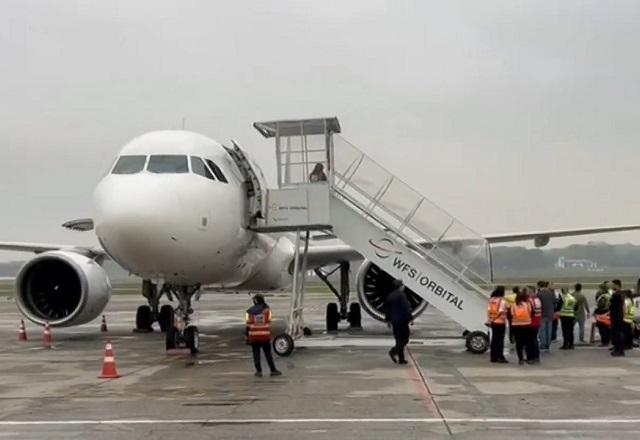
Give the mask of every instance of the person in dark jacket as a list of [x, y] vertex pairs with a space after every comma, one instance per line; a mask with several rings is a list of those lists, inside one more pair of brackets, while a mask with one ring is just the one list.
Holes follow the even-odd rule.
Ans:
[[409, 326], [412, 320], [410, 303], [408, 301], [402, 281], [395, 279], [392, 283], [392, 290], [387, 297], [385, 303], [386, 320], [392, 327], [395, 340], [395, 346], [389, 351], [389, 355], [394, 363], [407, 364], [404, 353], [405, 346], [408, 344], [410, 333]]
[[613, 293], [610, 299], [611, 336], [613, 347], [611, 354], [613, 356], [625, 356], [624, 349], [624, 305], [625, 295], [622, 290], [621, 281], [619, 280], [612, 280]]

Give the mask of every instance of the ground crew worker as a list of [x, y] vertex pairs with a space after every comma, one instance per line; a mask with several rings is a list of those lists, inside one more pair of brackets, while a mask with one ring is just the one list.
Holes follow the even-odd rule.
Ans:
[[[527, 349], [527, 354], [531, 353], [530, 335], [532, 316], [532, 307], [525, 292], [521, 291], [516, 295], [515, 303], [510, 306], [511, 323], [512, 327], [511, 328], [514, 335], [516, 347], [516, 352], [518, 357], [519, 365], [524, 365], [523, 349]], [[533, 363], [530, 360], [526, 362]]]
[[392, 283], [392, 290], [387, 297], [385, 304], [386, 320], [392, 328], [395, 341], [395, 346], [390, 349], [389, 355], [394, 363], [407, 364], [405, 357], [404, 350], [409, 341], [410, 335], [410, 331], [409, 326], [412, 320], [411, 307], [406, 295], [404, 286], [401, 280], [394, 280]]
[[540, 360], [540, 345], [538, 339], [538, 335], [542, 319], [542, 304], [540, 299], [537, 295], [535, 287], [531, 286], [525, 287], [525, 292], [526, 292], [532, 307], [532, 320], [530, 332], [530, 350], [531, 358], [528, 354], [528, 360], [538, 364]]
[[584, 337], [585, 333], [585, 323], [587, 318], [590, 314], [590, 310], [588, 302], [585, 296], [582, 292], [582, 286], [580, 283], [576, 283], [574, 287], [575, 291], [573, 294], [576, 300], [576, 314], [575, 318], [578, 325], [578, 329], [579, 341], [583, 344], [585, 341]]
[[491, 344], [490, 359], [492, 363], [508, 363], [504, 356], [504, 342], [507, 314], [507, 303], [505, 299], [505, 286], [497, 286], [491, 295], [488, 306], [488, 324], [491, 329]]
[[631, 290], [625, 291], [626, 297], [624, 301], [624, 329], [623, 331], [625, 348], [629, 350], [633, 349], [634, 343], [633, 339], [634, 319], [636, 310]]
[[609, 311], [610, 311], [610, 301], [611, 295], [608, 290], [608, 283], [604, 283], [600, 285], [598, 293], [596, 295], [597, 301], [596, 308], [594, 312], [594, 316], [596, 321], [596, 326], [600, 334], [601, 344], [602, 347], [609, 345], [611, 340], [611, 319]]
[[541, 301], [542, 311], [542, 317], [539, 332], [539, 349], [549, 351], [552, 338], [552, 330], [554, 319], [556, 301], [555, 294], [547, 287], [547, 283], [543, 281], [539, 281], [537, 284], [538, 288], [537, 298]]
[[280, 376], [282, 373], [276, 368], [271, 351], [271, 337], [270, 326], [272, 317], [270, 308], [266, 303], [263, 295], [258, 294], [253, 297], [253, 304], [246, 312], [247, 338], [252, 347], [253, 357], [256, 377], [263, 377], [260, 356], [261, 349], [263, 351], [272, 376]]
[[[505, 295], [505, 299], [507, 302], [507, 310], [509, 310], [510, 306], [515, 303], [515, 299], [520, 290], [519, 286], [514, 286], [512, 289], [512, 293], [508, 295]], [[512, 330], [511, 321], [511, 317], [510, 313], [507, 313], [507, 320], [509, 332], [509, 340], [510, 344], [514, 344], [515, 339]]]
[[561, 294], [562, 305], [559, 312], [562, 330], [563, 342], [561, 349], [565, 350], [574, 348], [574, 330], [577, 302], [573, 294], [569, 292]]
[[621, 288], [621, 280], [612, 280], [613, 292], [610, 299], [611, 336], [611, 338], [613, 345], [612, 356], [625, 356], [624, 349], [624, 295]]

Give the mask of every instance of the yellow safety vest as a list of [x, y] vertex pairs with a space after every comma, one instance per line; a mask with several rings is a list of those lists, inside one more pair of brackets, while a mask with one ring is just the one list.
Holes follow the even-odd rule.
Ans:
[[563, 304], [559, 314], [562, 317], [575, 317], [575, 310], [576, 298], [570, 293], [562, 295]]
[[632, 299], [626, 297], [625, 302], [625, 308], [624, 321], [631, 324], [634, 322], [634, 319], [636, 311], [635, 305]]

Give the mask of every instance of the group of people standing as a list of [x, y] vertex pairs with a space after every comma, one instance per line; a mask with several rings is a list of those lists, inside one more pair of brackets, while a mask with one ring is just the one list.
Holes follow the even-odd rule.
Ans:
[[632, 290], [623, 290], [620, 280], [613, 280], [609, 288], [609, 282], [605, 282], [600, 285], [596, 294], [596, 300], [597, 304], [594, 314], [601, 341], [601, 346], [607, 346], [612, 342], [611, 356], [625, 356], [625, 350], [629, 350], [637, 346], [634, 342], [635, 321], [636, 307], [634, 301]]
[[[572, 292], [563, 289], [558, 294], [547, 281], [539, 281], [536, 286], [514, 287], [511, 294], [507, 296], [504, 286], [497, 286], [492, 293], [488, 306], [487, 324], [491, 329], [491, 363], [507, 363], [504, 354], [504, 340], [508, 327], [510, 342], [514, 342], [519, 363], [536, 364], [540, 362], [540, 352], [550, 350], [551, 342], [557, 339], [557, 327], [561, 326], [563, 343], [560, 350], [574, 350], [574, 330], [577, 322], [579, 342], [585, 342], [585, 322], [591, 314], [588, 302], [584, 294], [580, 283], [576, 283]], [[613, 340], [612, 356], [624, 356], [624, 349], [633, 347], [633, 320], [635, 312], [631, 291], [623, 291], [620, 280], [613, 280], [611, 293], [607, 282], [602, 284], [596, 297], [597, 307], [594, 314], [603, 345], [607, 345]]]

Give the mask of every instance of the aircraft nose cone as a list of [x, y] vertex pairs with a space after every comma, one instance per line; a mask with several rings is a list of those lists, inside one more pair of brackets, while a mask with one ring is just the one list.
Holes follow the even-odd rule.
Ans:
[[163, 265], [164, 256], [171, 253], [171, 247], [178, 245], [180, 239], [178, 228], [181, 221], [180, 208], [176, 201], [169, 199], [169, 192], [158, 187], [149, 186], [141, 178], [133, 184], [124, 185], [119, 181], [105, 179], [97, 188], [95, 194], [95, 229], [103, 247], [117, 262], [138, 272], [147, 271], [150, 264], [158, 268]]

